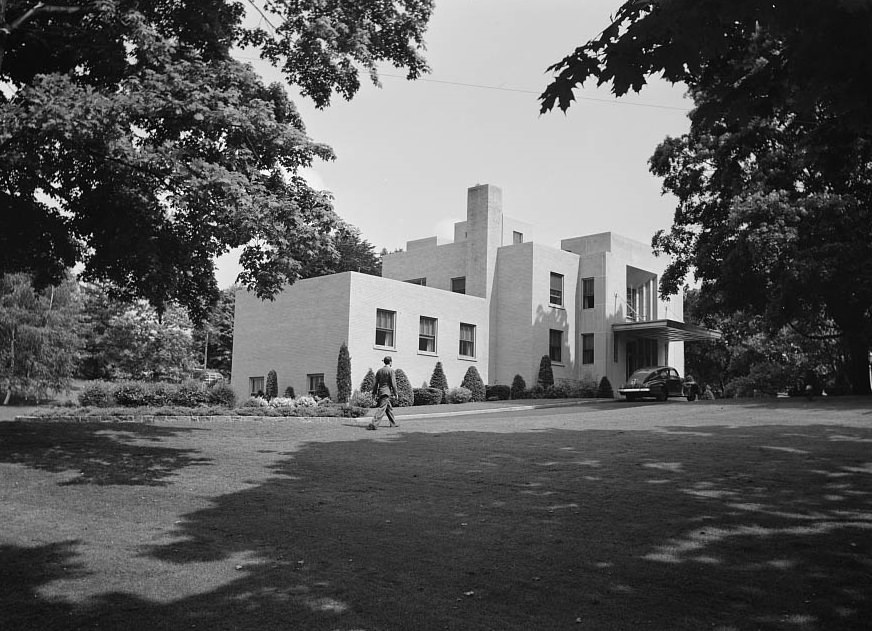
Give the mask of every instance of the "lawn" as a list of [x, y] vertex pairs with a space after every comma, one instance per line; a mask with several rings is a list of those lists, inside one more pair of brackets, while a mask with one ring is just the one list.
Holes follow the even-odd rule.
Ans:
[[868, 629], [872, 611], [872, 411], [868, 399], [623, 404], [591, 401], [574, 407], [400, 420], [400, 428], [366, 432], [361, 421], [283, 419], [141, 424], [0, 422], [0, 626], [4, 629], [290, 629], [324, 631], [538, 629], [790, 629]]

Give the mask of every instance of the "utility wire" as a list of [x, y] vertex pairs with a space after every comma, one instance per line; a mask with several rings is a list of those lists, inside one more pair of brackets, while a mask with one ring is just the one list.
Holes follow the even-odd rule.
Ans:
[[[420, 77], [413, 81], [426, 82], [457, 86], [529, 94], [539, 96], [542, 92], [526, 89], [484, 85], [480, 84], [424, 78]], [[602, 98], [579, 96], [575, 99], [592, 101], [615, 105], [635, 106], [687, 112], [691, 109], [677, 106], [673, 106], [647, 103], [640, 103]], [[379, 77], [387, 77], [401, 79], [406, 79], [405, 76], [386, 73], [379, 73]]]

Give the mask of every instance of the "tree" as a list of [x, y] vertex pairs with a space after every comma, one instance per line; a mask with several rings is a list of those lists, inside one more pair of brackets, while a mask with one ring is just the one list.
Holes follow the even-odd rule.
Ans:
[[554, 383], [553, 371], [550, 357], [544, 354], [540, 361], [540, 365], [537, 380], [537, 385], [538, 385], [545, 389], [550, 388]]
[[268, 371], [265, 384], [265, 390], [264, 394], [266, 399], [270, 400], [278, 396], [278, 380], [276, 371], [272, 369]]
[[523, 399], [526, 395], [526, 382], [520, 374], [516, 374], [513, 379], [510, 391], [510, 395], [512, 399]]
[[351, 380], [351, 360], [347, 345], [344, 341], [340, 348], [337, 364], [337, 401], [341, 403], [347, 403], [351, 394], [352, 389]]
[[40, 400], [46, 398], [49, 391], [59, 391], [67, 389], [74, 371], [79, 342], [77, 337], [81, 307], [75, 282], [68, 278], [57, 287], [39, 291], [34, 288], [30, 278], [24, 274], [0, 276], [0, 375], [5, 393], [3, 404], [8, 404], [14, 395]]
[[193, 342], [198, 354], [202, 359], [201, 365], [205, 368], [217, 370], [226, 376], [230, 376], [232, 368], [233, 332], [236, 286], [220, 290], [218, 301], [209, 311], [205, 319], [194, 328], [193, 335]]
[[659, 231], [652, 241], [656, 251], [673, 257], [659, 287], [663, 295], [677, 292], [690, 272], [698, 279], [708, 307], [726, 315], [738, 311], [758, 317], [770, 333], [787, 326], [809, 333], [835, 324], [849, 352], [849, 373], [854, 392], [869, 394], [868, 352], [872, 344], [872, 278], [865, 263], [872, 255], [872, 120], [868, 115], [872, 102], [865, 79], [872, 77], [872, 4], [869, 0], [801, 3], [711, 0], [663, 2], [625, 2], [605, 31], [551, 68], [557, 76], [542, 96], [542, 110], [570, 107], [573, 88], [589, 78], [610, 86], [617, 96], [642, 88], [649, 75], [660, 73], [669, 81], [686, 83], [694, 103], [689, 134], [664, 140], [651, 159], [651, 171], [664, 179], [664, 189], [679, 199], [671, 232]]
[[429, 387], [436, 388], [442, 392], [442, 399], [439, 403], [446, 403], [447, 392], [449, 388], [448, 381], [443, 369], [441, 362], [437, 362], [429, 382]]
[[486, 389], [483, 381], [475, 366], [470, 366], [467, 371], [462, 381], [461, 386], [470, 390], [472, 397], [472, 401], [478, 402], [486, 400]]
[[193, 340], [193, 325], [184, 310], [174, 305], [168, 306], [162, 316], [143, 300], [125, 304], [113, 299], [110, 292], [103, 287], [85, 284], [82, 289], [83, 298], [83, 349], [78, 368], [79, 374], [86, 378], [164, 380], [179, 381], [189, 376], [197, 363], [195, 346]]
[[195, 320], [202, 319], [217, 296], [213, 257], [241, 246], [241, 283], [265, 299], [304, 275], [316, 275], [311, 263], [339, 260], [334, 238], [344, 230], [328, 195], [311, 189], [297, 172], [317, 159], [332, 159], [332, 150], [308, 138], [298, 113], [280, 84], [266, 86], [251, 68], [231, 58], [232, 47], [254, 47], [320, 108], [328, 106], [334, 92], [347, 99], [357, 92], [361, 69], [377, 81], [376, 65], [386, 61], [406, 70], [411, 80], [427, 70], [420, 52], [433, 0], [362, 3], [351, 0], [265, 2], [265, 8], [279, 22], [274, 32], [243, 27], [244, 4], [230, 0], [171, 0], [165, 3], [129, 3], [121, 0], [75, 1], [53, 6], [31, 0], [0, 1], [0, 173], [0, 204], [6, 211], [0, 238], [0, 272], [31, 271], [38, 287], [59, 282], [68, 268], [81, 263], [85, 279], [107, 283], [116, 298], [145, 298], [160, 312], [174, 300], [184, 305]]
[[349, 271], [358, 272], [377, 276], [381, 276], [381, 258], [375, 254], [374, 246], [364, 239], [358, 229], [344, 223], [333, 233], [333, 245], [335, 249], [323, 252], [318, 258], [311, 261], [303, 274], [305, 278]]

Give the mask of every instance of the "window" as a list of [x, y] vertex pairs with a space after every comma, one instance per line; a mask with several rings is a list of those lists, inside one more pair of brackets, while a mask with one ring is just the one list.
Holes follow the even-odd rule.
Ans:
[[308, 394], [313, 396], [317, 394], [320, 388], [324, 383], [324, 376], [323, 372], [318, 374], [307, 374]]
[[562, 306], [563, 304], [563, 275], [551, 272], [550, 277], [550, 296], [549, 300], [551, 305]]
[[582, 281], [582, 309], [589, 309], [594, 307], [594, 278], [584, 278]]
[[626, 319], [629, 321], [637, 321], [637, 304], [638, 294], [637, 289], [628, 287], [627, 290], [627, 298], [626, 302], [627, 308], [627, 312]]
[[395, 317], [396, 313], [392, 311], [377, 309], [377, 315], [375, 339], [375, 345], [394, 348]]
[[451, 278], [451, 291], [457, 293], [466, 294], [466, 281], [465, 277]]
[[459, 355], [465, 357], [475, 357], [475, 325], [460, 323]]
[[549, 333], [549, 356], [552, 362], [562, 362], [563, 335], [563, 331], [551, 329]]
[[262, 376], [258, 377], [249, 377], [250, 388], [250, 392], [252, 396], [256, 396], [259, 392], [262, 396], [265, 389], [265, 378]]
[[426, 278], [418, 278], [414, 279], [410, 279], [405, 281], [406, 282], [412, 284], [423, 286], [426, 286]]
[[517, 231], [513, 231], [513, 244], [518, 244], [523, 243], [524, 239], [524, 237], [523, 233]]
[[582, 334], [582, 364], [594, 364], [594, 334]]
[[419, 343], [419, 351], [433, 353], [437, 352], [436, 351], [437, 320], [434, 318], [420, 316]]

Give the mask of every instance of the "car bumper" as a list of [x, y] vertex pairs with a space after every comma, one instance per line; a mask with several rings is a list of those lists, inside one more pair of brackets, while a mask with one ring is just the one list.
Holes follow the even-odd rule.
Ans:
[[630, 395], [643, 396], [651, 396], [652, 394], [650, 388], [644, 387], [629, 387], [625, 388], [620, 388], [618, 393], [624, 396]]

